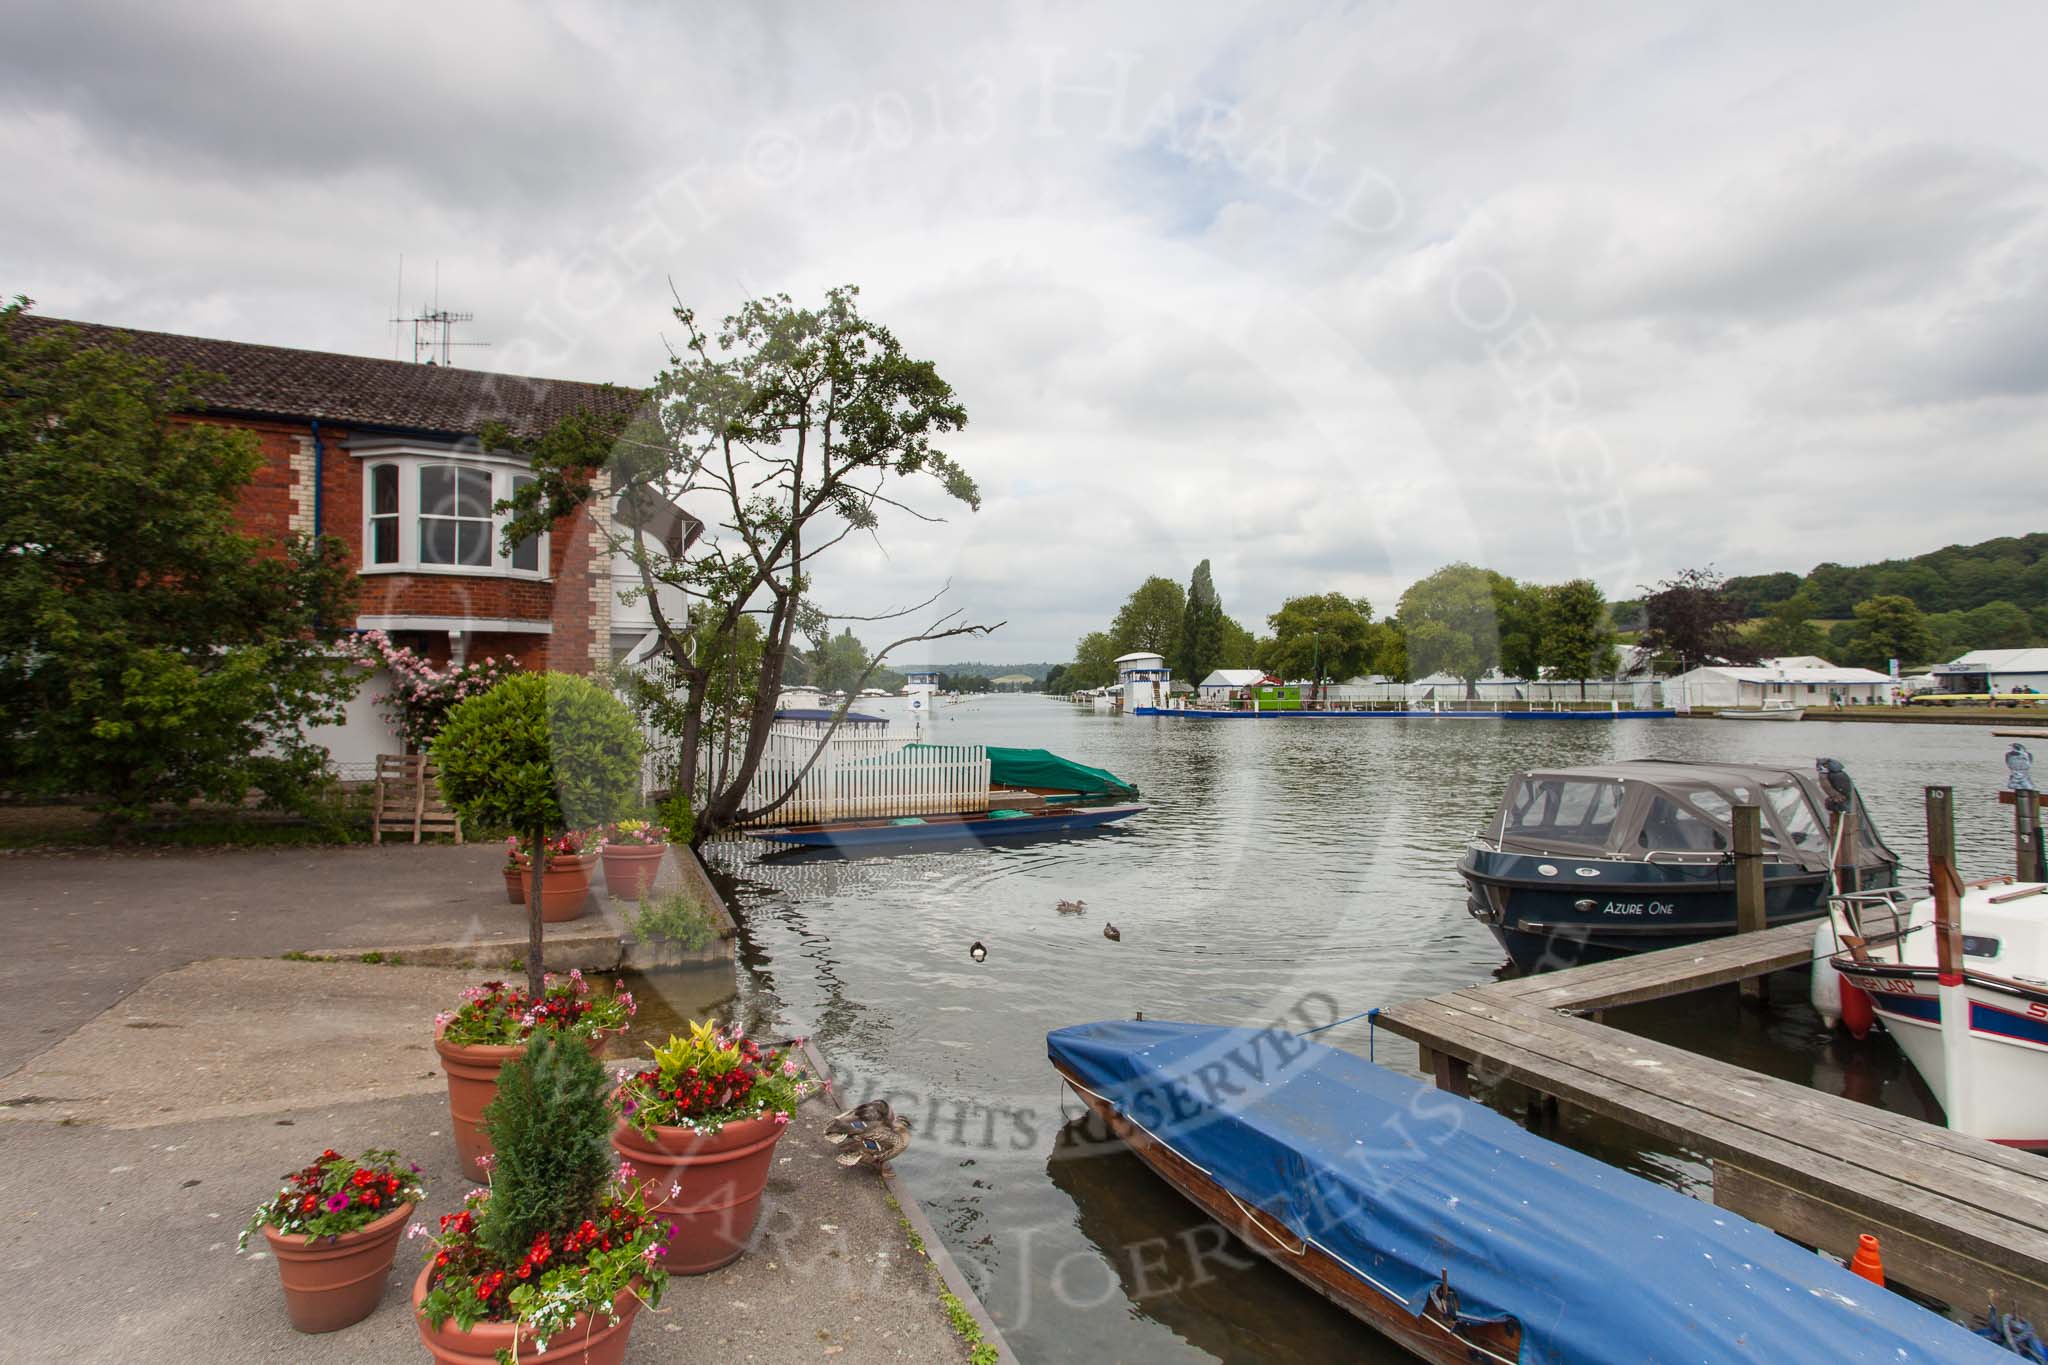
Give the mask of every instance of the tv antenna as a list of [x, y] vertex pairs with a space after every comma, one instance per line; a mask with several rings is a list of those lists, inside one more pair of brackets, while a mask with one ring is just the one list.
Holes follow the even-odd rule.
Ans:
[[[454, 327], [474, 321], [473, 312], [448, 310], [440, 307], [438, 300], [438, 261], [435, 270], [435, 294], [433, 306], [422, 308], [412, 317], [394, 316], [390, 320], [394, 327], [410, 324], [413, 334], [414, 363], [450, 365], [452, 348], [489, 346], [488, 341], [454, 339]], [[400, 260], [400, 288], [402, 292], [403, 256]]]

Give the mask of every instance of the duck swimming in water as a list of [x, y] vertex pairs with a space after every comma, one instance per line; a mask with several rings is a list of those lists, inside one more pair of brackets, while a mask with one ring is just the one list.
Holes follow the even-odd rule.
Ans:
[[970, 945], [969, 953], [972, 960], [978, 963], [984, 961], [987, 955], [987, 950], [981, 941], [977, 940]]
[[1120, 941], [1121, 937], [1120, 932], [1113, 923], [1106, 923], [1103, 932], [1105, 938], [1112, 941]]
[[1086, 909], [1086, 902], [1081, 900], [1068, 900], [1062, 899], [1057, 902], [1056, 911], [1061, 914], [1082, 914]]

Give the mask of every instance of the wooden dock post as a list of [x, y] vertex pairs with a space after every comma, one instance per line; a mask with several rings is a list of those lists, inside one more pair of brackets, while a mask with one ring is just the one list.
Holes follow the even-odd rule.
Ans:
[[[1761, 810], [1755, 805], [1738, 805], [1733, 808], [1735, 882], [1738, 934], [1757, 933], [1766, 927]], [[1761, 1002], [1765, 997], [1765, 981], [1760, 975], [1742, 978], [1740, 988], [1743, 999]]]
[[2041, 837], [2039, 793], [2033, 790], [2014, 791], [2014, 828], [2017, 878], [2022, 882], [2037, 882], [2043, 880], [2041, 860]]

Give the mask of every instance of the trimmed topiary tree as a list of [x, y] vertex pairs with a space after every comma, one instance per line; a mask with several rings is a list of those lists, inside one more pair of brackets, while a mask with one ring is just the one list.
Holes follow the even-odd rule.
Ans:
[[617, 819], [637, 804], [640, 793], [642, 737], [630, 712], [613, 694], [588, 678], [560, 673], [518, 674], [453, 707], [432, 749], [445, 799], [473, 826], [515, 830], [530, 841], [532, 872], [529, 900], [528, 989], [537, 998], [543, 991], [542, 897], [549, 839], [564, 832]]

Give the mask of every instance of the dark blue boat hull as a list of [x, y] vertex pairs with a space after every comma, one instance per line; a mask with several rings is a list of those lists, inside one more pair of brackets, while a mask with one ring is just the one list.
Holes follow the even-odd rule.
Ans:
[[[1737, 932], [1733, 861], [1652, 863], [1504, 853], [1474, 847], [1462, 858], [1458, 869], [1468, 886], [1468, 911], [1488, 927], [1520, 970], [1529, 973], [1603, 961], [1663, 948], [1696, 944]], [[1825, 913], [1826, 875], [1785, 863], [1765, 863], [1765, 907], [1768, 926], [1818, 918]], [[1889, 872], [1868, 881], [1869, 887], [1891, 882]]]
[[1147, 809], [1137, 804], [1070, 809], [1003, 819], [950, 820], [910, 825], [852, 822], [839, 826], [820, 826], [758, 831], [757, 837], [786, 846], [863, 852], [890, 848], [959, 845], [1030, 836], [1090, 832]]

